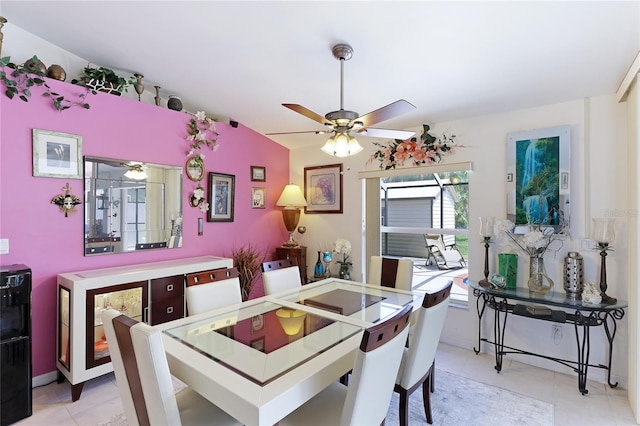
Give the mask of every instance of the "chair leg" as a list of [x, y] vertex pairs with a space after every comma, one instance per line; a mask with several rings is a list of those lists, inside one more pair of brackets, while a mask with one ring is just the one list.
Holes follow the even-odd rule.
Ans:
[[435, 359], [431, 366], [430, 377], [429, 381], [430, 383], [430, 392], [433, 393], [435, 389]]
[[409, 426], [408, 418], [408, 414], [409, 396], [407, 390], [401, 388], [399, 391], [399, 411], [398, 413], [400, 426]]
[[423, 403], [426, 417], [428, 425], [433, 423], [430, 400], [430, 394], [429, 383], [432, 382], [432, 378], [433, 370], [427, 379], [423, 382], [422, 386], [423, 394]]

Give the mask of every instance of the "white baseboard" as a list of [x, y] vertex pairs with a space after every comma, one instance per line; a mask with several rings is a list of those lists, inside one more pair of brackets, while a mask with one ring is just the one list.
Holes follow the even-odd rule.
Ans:
[[32, 386], [33, 388], [46, 385], [51, 383], [57, 380], [58, 375], [58, 371], [54, 369], [54, 371], [43, 374], [32, 378]]

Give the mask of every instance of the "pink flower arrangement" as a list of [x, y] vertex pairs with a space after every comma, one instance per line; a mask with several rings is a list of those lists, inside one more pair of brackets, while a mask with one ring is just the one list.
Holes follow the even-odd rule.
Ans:
[[372, 155], [367, 162], [367, 164], [372, 163], [376, 160], [380, 162], [380, 169], [386, 170], [395, 168], [399, 166], [404, 166], [407, 161], [411, 162], [410, 166], [418, 166], [424, 164], [430, 164], [439, 163], [445, 155], [449, 155], [453, 153], [453, 146], [456, 136], [443, 134], [439, 139], [429, 134], [430, 127], [425, 124], [419, 142], [414, 138], [407, 140], [396, 140], [385, 144], [377, 142], [372, 143], [381, 148]]

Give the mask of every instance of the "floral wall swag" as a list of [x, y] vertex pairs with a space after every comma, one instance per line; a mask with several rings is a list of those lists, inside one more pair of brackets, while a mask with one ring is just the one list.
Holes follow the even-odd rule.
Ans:
[[[187, 155], [189, 162], [196, 158], [204, 165], [204, 154], [200, 151], [204, 146], [208, 147], [215, 152], [218, 148], [217, 138], [219, 135], [216, 128], [215, 121], [207, 116], [203, 111], [198, 111], [191, 119], [189, 123], [187, 141], [190, 143]], [[205, 200], [204, 188], [198, 183], [192, 194], [189, 197], [189, 203], [193, 208], [198, 207], [205, 214], [209, 209], [209, 205]]]
[[379, 168], [385, 170], [394, 169], [397, 167], [405, 166], [405, 162], [410, 161], [409, 166], [417, 166], [425, 164], [432, 164], [441, 162], [444, 156], [452, 154], [454, 145], [456, 141], [456, 135], [450, 135], [444, 134], [438, 138], [429, 133], [430, 126], [425, 124], [419, 142], [415, 137], [408, 140], [402, 140], [396, 139], [395, 141], [386, 143], [374, 142], [373, 144], [381, 148], [372, 155], [367, 162], [367, 164], [372, 163], [377, 160], [380, 163]]

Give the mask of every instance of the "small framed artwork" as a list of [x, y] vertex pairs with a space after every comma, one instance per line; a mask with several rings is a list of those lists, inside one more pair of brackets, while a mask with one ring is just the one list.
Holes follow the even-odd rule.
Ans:
[[207, 222], [233, 222], [234, 218], [235, 175], [233, 175], [211, 172], [209, 174], [209, 189], [208, 193], [209, 213], [207, 217]]
[[82, 176], [82, 136], [72, 134], [36, 129], [32, 129], [33, 149], [33, 176], [80, 179]]
[[304, 193], [307, 204], [305, 208], [305, 213], [343, 213], [343, 187], [342, 164], [334, 164], [325, 166], [307, 167], [304, 168]]
[[251, 166], [251, 181], [255, 181], [264, 182], [266, 181], [266, 168], [261, 166]]
[[265, 209], [265, 187], [251, 187], [252, 199], [252, 209]]
[[264, 336], [257, 339], [253, 340], [250, 341], [250, 345], [252, 348], [262, 352], [264, 352], [265, 341], [265, 337]]
[[264, 318], [263, 314], [257, 314], [259, 315], [252, 316], [251, 319], [251, 334], [255, 334], [256, 333], [264, 328]]

